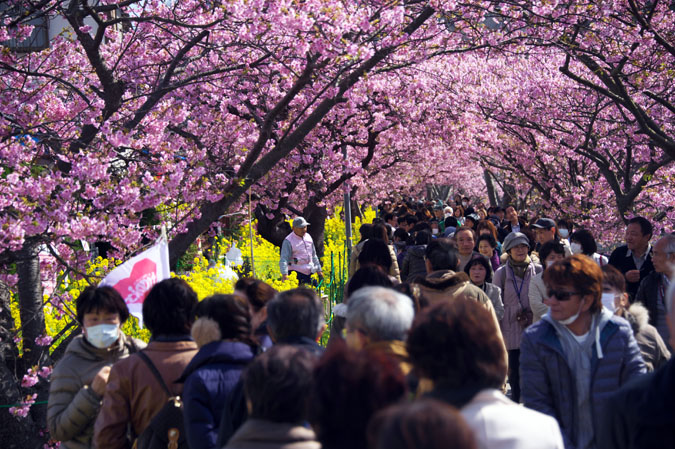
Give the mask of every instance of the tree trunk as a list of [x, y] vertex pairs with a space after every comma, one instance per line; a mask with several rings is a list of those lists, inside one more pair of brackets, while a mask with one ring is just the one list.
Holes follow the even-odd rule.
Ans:
[[427, 200], [440, 200], [445, 202], [450, 198], [451, 192], [451, 187], [447, 185], [433, 184], [427, 184], [426, 187], [427, 195], [426, 193]]
[[[27, 417], [23, 418], [13, 416], [9, 413], [7, 408], [0, 409], [0, 439], [3, 449], [35, 449], [43, 447], [46, 441], [40, 435], [40, 429], [46, 428], [46, 421], [39, 422], [33, 418], [33, 412], [36, 407], [47, 409], [44, 405], [33, 406]], [[5, 363], [0, 363], [0, 401], [4, 404], [8, 404], [12, 405], [17, 404], [26, 396], [25, 392], [20, 391], [20, 385], [12, 370]], [[37, 400], [44, 400], [44, 398], [40, 398]]]
[[45, 347], [36, 345], [35, 340], [39, 337], [44, 336], [46, 331], [43, 307], [43, 298], [38, 254], [39, 250], [39, 243], [29, 238], [25, 242], [23, 247], [18, 253], [17, 263], [18, 285], [18, 293], [20, 309], [21, 326], [23, 345], [22, 369], [26, 370], [45, 361], [48, 351], [44, 350]]
[[497, 198], [495, 186], [493, 178], [489, 170], [485, 169], [484, 172], [484, 178], [489, 202], [491, 207], [494, 207], [498, 205], [498, 198]]
[[275, 215], [271, 220], [266, 216], [265, 212], [261, 206], [257, 206], [254, 212], [255, 217], [257, 220], [257, 230], [261, 237], [268, 241], [276, 246], [281, 247], [283, 241], [292, 231], [291, 227], [282, 215]]
[[501, 203], [502, 207], [514, 206], [518, 210], [516, 190], [514, 186], [510, 184], [505, 184], [504, 186], [502, 199]]
[[[11, 316], [10, 301], [10, 290], [6, 284], [0, 282], [0, 404], [7, 405], [16, 405], [28, 395], [28, 390], [20, 388], [20, 380], [25, 372], [18, 365], [18, 351], [13, 339], [12, 329], [16, 326]], [[41, 448], [45, 442], [39, 434], [39, 430], [45, 427], [46, 421], [41, 419], [47, 407], [38, 405], [33, 407], [30, 414], [25, 418], [16, 417], [10, 414], [8, 408], [0, 409], [0, 441], [4, 449]], [[38, 406], [44, 411], [37, 411], [36, 416], [33, 416], [33, 410]]]

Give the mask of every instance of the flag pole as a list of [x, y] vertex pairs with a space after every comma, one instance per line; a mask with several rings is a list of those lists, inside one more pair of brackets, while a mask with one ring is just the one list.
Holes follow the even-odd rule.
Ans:
[[251, 189], [249, 186], [249, 206], [248, 210], [249, 216], [249, 229], [250, 243], [251, 261], [252, 277], [254, 278], [256, 277], [255, 272], [254, 255], [253, 242], [252, 221], [251, 198]]

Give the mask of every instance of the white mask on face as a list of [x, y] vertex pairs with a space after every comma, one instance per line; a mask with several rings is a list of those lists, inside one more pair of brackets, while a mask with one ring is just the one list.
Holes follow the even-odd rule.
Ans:
[[602, 298], [601, 298], [603, 306], [608, 309], [613, 313], [615, 312], [616, 308], [615, 302], [616, 296], [615, 294], [610, 292], [605, 292], [607, 293], [602, 293]]
[[109, 347], [119, 338], [119, 324], [101, 324], [86, 328], [86, 340], [95, 347], [101, 349]]
[[569, 230], [564, 228], [560, 228], [562, 229], [559, 229], [559, 233], [561, 237], [567, 239], [569, 235]]
[[560, 320], [555, 320], [559, 323], [563, 325], [567, 326], [571, 324], [576, 321], [580, 314], [583, 306], [584, 300], [582, 299], [578, 310], [577, 313], [571, 316], [566, 319]]
[[579, 243], [575, 242], [570, 243], [570, 247], [572, 254], [581, 254], [582, 252], [582, 247]]
[[555, 260], [550, 260], [546, 262], [546, 266], [547, 268], [554, 264], [555, 262]]
[[438, 229], [434, 228], [433, 230], [432, 228], [432, 233], [433, 235], [437, 235], [439, 231]]

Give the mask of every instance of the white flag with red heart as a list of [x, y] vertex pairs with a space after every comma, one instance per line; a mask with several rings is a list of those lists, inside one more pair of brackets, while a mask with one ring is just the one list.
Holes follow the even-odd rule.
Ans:
[[169, 252], [167, 240], [161, 238], [157, 244], [120, 265], [107, 275], [98, 286], [110, 286], [119, 292], [124, 299], [131, 314], [137, 317], [142, 327], [142, 306], [147, 292], [158, 282], [170, 278]]

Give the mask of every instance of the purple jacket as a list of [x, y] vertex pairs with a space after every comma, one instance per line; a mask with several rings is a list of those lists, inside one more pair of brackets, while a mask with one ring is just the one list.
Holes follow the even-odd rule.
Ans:
[[178, 382], [184, 381], [183, 400], [184, 421], [188, 445], [192, 448], [208, 449], [217, 447], [218, 427], [221, 421], [221, 416], [226, 400], [235, 387], [244, 368], [255, 356], [254, 349], [246, 343], [227, 341], [214, 341], [203, 346], [188, 365]]

